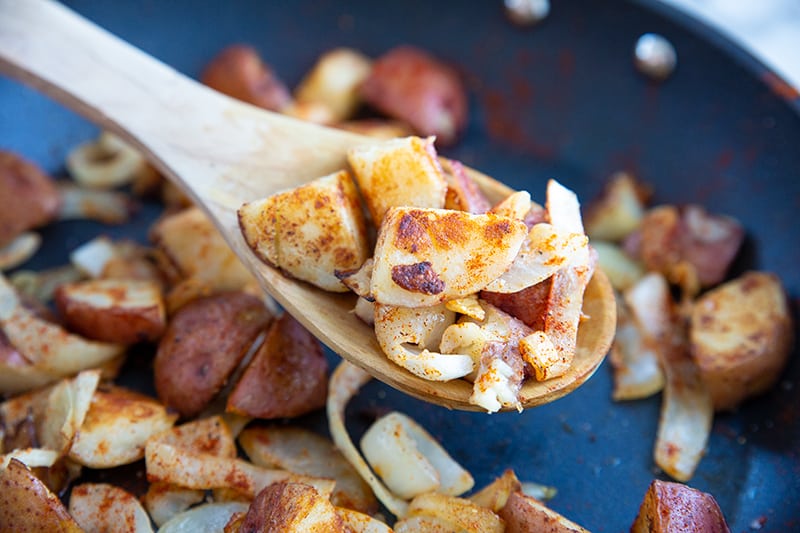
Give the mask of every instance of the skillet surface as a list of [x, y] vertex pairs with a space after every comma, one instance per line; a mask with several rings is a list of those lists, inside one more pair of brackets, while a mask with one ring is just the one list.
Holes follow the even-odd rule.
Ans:
[[[253, 43], [289, 86], [294, 86], [321, 53], [335, 46], [352, 46], [374, 57], [400, 43], [415, 44], [456, 65], [469, 82], [472, 117], [464, 140], [445, 153], [541, 199], [546, 179], [554, 176], [589, 200], [613, 171], [629, 170], [653, 185], [657, 203], [702, 203], [711, 210], [736, 216], [745, 225], [749, 237], [734, 269], [758, 268], [778, 272], [789, 291], [796, 317], [800, 290], [800, 255], [794, 220], [800, 208], [800, 98], [748, 55], [702, 25], [667, 8], [641, 3], [581, 0], [554, 1], [550, 15], [541, 25], [522, 31], [504, 18], [500, 2], [396, 2], [303, 0], [294, 2], [193, 2], [189, 0], [126, 2], [75, 0], [66, 3], [95, 22], [195, 78], [207, 60], [222, 47], [233, 42]], [[580, 390], [552, 404], [520, 414], [487, 415], [453, 412], [413, 400], [375, 382], [367, 386], [348, 412], [356, 440], [373, 416], [394, 408], [406, 412], [431, 431], [474, 476], [479, 487], [510, 466], [524, 479], [557, 486], [558, 494], [550, 506], [593, 531], [623, 531], [630, 526], [649, 482], [660, 475], [651, 459], [661, 399], [612, 404], [610, 367], [606, 362]], [[764, 519], [762, 531], [787, 531], [800, 529], [800, 364], [796, 352], [779, 386], [734, 414], [717, 416], [706, 454], [690, 485], [715, 495], [733, 531], [744, 531]], [[95, 135], [94, 127], [33, 91], [0, 78], [0, 146], [20, 152], [59, 175], [67, 149]], [[25, 267], [63, 264], [69, 250], [99, 232], [143, 239], [157, 207], [145, 205], [132, 225], [113, 229], [89, 223], [62, 223], [43, 232], [48, 246]], [[659, 86], [646, 81], [632, 68], [631, 51], [637, 37], [648, 30], [666, 35], [677, 48], [680, 63], [674, 76]], [[131, 358], [124, 371], [123, 382], [152, 392], [148, 358]], [[120, 472], [89, 474], [96, 479], [123, 480], [144, 468], [139, 463]], [[301, 422], [327, 432], [323, 413], [304, 418]]]

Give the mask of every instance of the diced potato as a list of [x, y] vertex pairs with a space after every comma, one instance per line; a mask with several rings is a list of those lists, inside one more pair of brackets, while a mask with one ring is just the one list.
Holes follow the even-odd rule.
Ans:
[[469, 500], [441, 494], [434, 492], [430, 492], [416, 497], [409, 503], [408, 517], [429, 517], [441, 520], [449, 524], [452, 530], [468, 533], [501, 533], [505, 530], [503, 521], [499, 516], [490, 510], [480, 506]]
[[336, 48], [323, 54], [295, 90], [295, 98], [298, 103], [311, 102], [323, 103], [330, 111], [332, 122], [340, 122], [351, 117], [360, 103], [359, 88], [371, 71], [371, 62], [369, 58], [354, 50], [346, 48]]
[[152, 437], [153, 440], [189, 451], [199, 453], [208, 453], [216, 456], [234, 458], [237, 454], [236, 447], [232, 433], [221, 416], [217, 415], [198, 419], [172, 427]]
[[377, 511], [377, 502], [370, 488], [359, 476], [350, 464], [329, 440], [302, 428], [276, 426], [272, 427], [255, 427], [244, 430], [239, 437], [239, 442], [247, 455], [256, 465], [267, 467], [276, 467], [300, 474], [335, 479], [337, 484], [330, 499], [334, 505], [372, 514]]
[[598, 266], [606, 273], [612, 286], [619, 291], [623, 291], [631, 286], [645, 274], [643, 266], [637, 261], [629, 257], [621, 248], [614, 244], [602, 241], [592, 240], [591, 244], [598, 255]]
[[97, 369], [80, 372], [74, 379], [64, 379], [52, 388], [48, 397], [47, 406], [43, 413], [38, 419], [39, 426], [37, 433], [38, 438], [44, 447], [54, 450], [60, 455], [66, 453], [72, 444], [75, 436], [84, 423], [100, 378], [100, 373]]
[[161, 218], [151, 229], [150, 236], [156, 247], [160, 250], [181, 279], [193, 279], [201, 286], [213, 291], [239, 290], [245, 287], [257, 284], [251, 272], [243, 265], [211, 221], [199, 208], [193, 207]]
[[52, 180], [36, 165], [11, 152], [0, 150], [0, 246], [7, 244], [21, 233], [45, 224], [55, 218], [60, 202], [60, 197]]
[[[52, 467], [58, 459], [60, 454], [54, 450], [38, 448], [29, 448], [21, 449], [17, 448], [7, 453], [0, 454], [0, 468], [6, 468], [12, 459], [20, 462], [29, 468], [46, 467]], [[2, 440], [2, 435], [0, 432], [0, 440]]]
[[451, 533], [458, 530], [454, 528], [453, 524], [449, 521], [438, 518], [426, 516], [415, 516], [411, 517], [405, 517], [397, 521], [394, 526], [394, 533]]
[[288, 89], [267, 64], [263, 62], [257, 50], [253, 47], [240, 44], [234, 44], [223, 49], [208, 63], [201, 76], [201, 81], [208, 86], [218, 91], [248, 103], [270, 110], [279, 111], [285, 107], [291, 100]]
[[432, 306], [451, 299], [462, 298], [479, 291], [506, 271], [516, 256], [528, 232], [524, 222], [491, 214], [475, 215], [458, 211], [404, 207], [390, 209], [380, 230], [374, 256], [375, 262], [372, 277], [372, 293], [376, 301], [383, 304], [408, 307]]
[[157, 340], [163, 333], [166, 326], [166, 316], [163, 299], [159, 285], [152, 281], [139, 281], [127, 279], [106, 279], [104, 280], [90, 280], [63, 285], [56, 290], [55, 301], [69, 328], [91, 339], [124, 344]]
[[469, 499], [478, 505], [497, 512], [504, 508], [511, 494], [521, 490], [521, 483], [517, 478], [513, 470], [507, 468], [504, 473], [482, 489], [469, 497]]
[[272, 323], [261, 346], [251, 360], [228, 398], [226, 410], [237, 414], [266, 419], [299, 416], [321, 408], [325, 403], [327, 392], [327, 362], [320, 342], [304, 327], [287, 312]]
[[385, 523], [369, 515], [346, 508], [340, 507], [336, 507], [336, 513], [341, 519], [345, 530], [349, 533], [392, 533], [393, 530]]
[[113, 387], [105, 390], [97, 390], [92, 398], [91, 406], [83, 424], [75, 437], [69, 452], [69, 457], [80, 464], [93, 468], [108, 468], [130, 463], [143, 457], [145, 444], [150, 437], [174, 425], [177, 415], [168, 413], [165, 407], [150, 397], [118, 387]]
[[386, 213], [392, 207], [407, 206], [425, 208], [444, 208], [447, 185], [433, 145], [433, 138], [422, 139], [413, 136], [351, 149], [348, 153], [348, 160], [352, 168], [370, 214], [376, 227], [380, 227]]
[[510, 533], [526, 533], [534, 531], [545, 531], [555, 533], [589, 533], [586, 529], [572, 522], [556, 512], [548, 508], [536, 499], [518, 492], [511, 492], [506, 505], [497, 513], [505, 522], [505, 532]]
[[268, 486], [257, 495], [240, 526], [240, 531], [257, 531], [261, 532], [276, 531], [288, 533], [303, 533], [314, 531], [337, 533], [346, 533], [344, 523], [327, 497], [322, 496], [313, 487], [300, 483], [280, 482]]
[[744, 399], [768, 390], [777, 380], [786, 364], [792, 349], [794, 328], [785, 292], [777, 276], [762, 272], [749, 272], [706, 293], [697, 300], [692, 310], [690, 332], [692, 355], [700, 370], [703, 379], [711, 393], [716, 411], [736, 408]]
[[238, 211], [240, 227], [247, 243], [262, 260], [283, 270], [290, 275], [329, 291], [342, 292], [348, 290], [335, 275], [335, 271], [345, 271], [359, 268], [369, 255], [366, 229], [355, 185], [347, 171], [340, 171], [285, 192], [275, 194], [266, 198], [244, 204]]
[[601, 196], [590, 204], [585, 215], [586, 233], [593, 239], [599, 239], [615, 242], [620, 241], [637, 228], [642, 220], [648, 193], [642, 184], [637, 182], [631, 174], [624, 172], [618, 172], [611, 177]]
[[0, 467], [0, 484], [3, 488], [0, 492], [0, 522], [4, 531], [17, 532], [57, 531], [67, 533], [79, 533], [83, 531], [69, 514], [58, 498], [22, 463], [13, 458], [6, 467]]
[[706, 533], [728, 533], [729, 529], [724, 517], [714, 497], [710, 494], [699, 491], [682, 484], [654, 480], [650, 485], [640, 507], [638, 515], [630, 529], [631, 533], [669, 533], [683, 531], [702, 531]]
[[171, 320], [159, 344], [154, 363], [154, 381], [159, 398], [169, 407], [173, 408], [186, 417], [196, 416], [215, 398], [245, 356], [258, 336], [273, 318], [259, 297], [241, 292], [226, 292], [194, 300], [178, 310]]
[[149, 517], [136, 497], [123, 489], [112, 485], [101, 483], [83, 483], [72, 488], [69, 505], [69, 512], [82, 529], [88, 532], [115, 531], [123, 531], [133, 533], [153, 533]]

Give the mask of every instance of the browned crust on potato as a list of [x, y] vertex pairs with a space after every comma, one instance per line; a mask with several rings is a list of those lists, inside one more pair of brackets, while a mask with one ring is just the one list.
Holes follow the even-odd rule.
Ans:
[[9, 242], [22, 232], [45, 224], [55, 218], [60, 205], [60, 195], [52, 180], [36, 165], [13, 153], [0, 150], [0, 246]]
[[730, 533], [722, 512], [713, 496], [679, 483], [654, 480], [650, 485], [631, 529], [631, 533], [674, 533], [688, 531], [702, 531], [706, 533]]
[[267, 325], [272, 316], [258, 297], [243, 292], [228, 292], [197, 299], [181, 308], [172, 319], [159, 345], [154, 364], [155, 385], [159, 398], [167, 405], [186, 417], [197, 415], [212, 400], [225, 384], [229, 376], [237, 367], [256, 337]]
[[263, 344], [255, 355], [228, 399], [227, 409], [233, 412], [259, 418], [275, 418], [299, 416], [324, 406], [327, 393], [327, 364], [321, 344], [302, 325], [286, 313], [273, 323]]
[[268, 110], [278, 111], [284, 108], [291, 100], [288, 90], [284, 84], [261, 58], [257, 51], [253, 47], [237, 44], [225, 48], [211, 60], [202, 73], [201, 81], [208, 86], [227, 95]]
[[301, 483], [279, 482], [268, 486], [255, 497], [239, 528], [239, 532], [273, 532], [282, 531], [286, 532], [333, 533], [345, 531], [343, 523], [332, 504], [312, 487]]

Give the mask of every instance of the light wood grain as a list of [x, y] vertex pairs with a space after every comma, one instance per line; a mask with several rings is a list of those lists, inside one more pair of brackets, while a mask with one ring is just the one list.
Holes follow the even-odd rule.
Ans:
[[[238, 227], [235, 211], [241, 204], [305, 182], [344, 167], [346, 150], [375, 140], [342, 131], [315, 126], [252, 107], [219, 94], [191, 80], [56, 3], [46, 0], [0, 0], [0, 70], [34, 87], [137, 146], [166, 175], [208, 212], [240, 259], [258, 276], [264, 289], [331, 349], [390, 385], [416, 397], [452, 408], [475, 410], [468, 402], [471, 385], [465, 382], [433, 383], [416, 377], [388, 361], [379, 348], [372, 330], [351, 314], [354, 296], [331, 294], [286, 277], [257, 259], [245, 244]], [[549, 402], [573, 390], [593, 373], [609, 349], [615, 323], [614, 302], [607, 279], [599, 272], [588, 287], [584, 309], [589, 318], [580, 326], [578, 351], [573, 368], [566, 376], [542, 383], [527, 383], [522, 392], [522, 405], [529, 407]], [[480, 186], [496, 201], [511, 191], [496, 181], [476, 173]]]

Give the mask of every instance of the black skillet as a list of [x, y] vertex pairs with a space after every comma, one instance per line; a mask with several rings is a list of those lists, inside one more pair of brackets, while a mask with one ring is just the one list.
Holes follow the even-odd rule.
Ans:
[[[800, 97], [739, 47], [689, 17], [651, 2], [556, 0], [546, 21], [524, 31], [507, 22], [500, 1], [377, 2], [373, 1], [220, 2], [187, 0], [124, 2], [73, 0], [66, 3], [95, 22], [189, 75], [197, 76], [205, 62], [222, 47], [233, 42], [253, 43], [288, 84], [294, 85], [323, 51], [335, 46], [352, 46], [374, 57], [400, 43], [415, 44], [456, 65], [469, 83], [472, 115], [465, 138], [444, 153], [541, 197], [547, 177], [556, 177], [588, 200], [614, 170], [629, 170], [654, 186], [656, 201], [667, 203], [701, 202], [711, 210], [735, 216], [744, 223], [749, 237], [734, 269], [758, 268], [778, 272], [790, 293], [795, 315], [800, 291], [800, 254], [794, 221], [800, 211]], [[517, 414], [484, 415], [450, 411], [413, 400], [377, 383], [367, 386], [349, 411], [351, 429], [358, 436], [374, 416], [392, 408], [404, 411], [428, 428], [482, 485], [511, 466], [521, 478], [558, 487], [552, 507], [593, 531], [621, 532], [629, 527], [650, 480], [662, 476], [651, 460], [659, 410], [659, 398], [620, 404], [610, 401], [611, 377], [607, 362], [580, 390], [550, 405]], [[717, 416], [706, 455], [689, 485], [714, 494], [734, 531], [800, 531], [800, 368], [796, 350], [789, 368], [773, 391], [745, 405], [735, 414]], [[95, 135], [95, 128], [42, 96], [9, 80], [0, 79], [0, 146], [20, 152], [59, 174], [67, 149]], [[62, 223], [43, 232], [48, 246], [25, 266], [33, 268], [64, 263], [67, 251], [98, 232], [142, 238], [157, 208], [145, 205], [132, 226], [108, 228], [88, 223]], [[634, 71], [630, 56], [637, 37], [644, 32], [660, 32], [675, 45], [680, 60], [675, 74], [661, 85], [650, 82]], [[122, 382], [152, 391], [147, 357], [129, 361]], [[94, 473], [91, 478], [116, 480], [142, 472], [141, 463], [117, 473]], [[320, 412], [301, 421], [325, 432], [325, 416]]]

